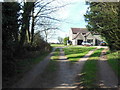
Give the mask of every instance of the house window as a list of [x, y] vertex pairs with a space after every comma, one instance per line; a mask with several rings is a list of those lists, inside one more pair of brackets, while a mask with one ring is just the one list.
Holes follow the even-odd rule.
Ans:
[[82, 35], [85, 35], [87, 33], [82, 33]]

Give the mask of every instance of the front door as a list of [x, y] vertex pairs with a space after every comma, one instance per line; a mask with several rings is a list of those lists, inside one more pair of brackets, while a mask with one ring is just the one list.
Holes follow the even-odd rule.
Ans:
[[83, 40], [77, 40], [77, 45], [82, 45]]

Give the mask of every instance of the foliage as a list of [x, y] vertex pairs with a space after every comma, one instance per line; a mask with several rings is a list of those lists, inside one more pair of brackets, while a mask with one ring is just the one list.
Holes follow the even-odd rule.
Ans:
[[90, 6], [85, 16], [85, 19], [88, 23], [87, 27], [89, 31], [90, 30], [92, 32], [99, 33], [103, 38], [104, 36], [104, 38], [111, 50], [119, 50], [120, 48], [120, 37], [119, 33], [120, 33], [118, 18], [120, 17], [118, 14], [119, 14], [119, 5], [120, 3], [114, 2], [92, 2], [91, 1]]
[[64, 45], [67, 45], [67, 41], [69, 40], [69, 37], [65, 37], [64, 40]]
[[2, 59], [3, 63], [2, 61], [3, 65], [3, 76], [9, 76], [9, 77], [13, 76], [14, 73], [15, 75], [15, 62], [14, 57], [13, 59], [15, 52], [16, 54], [16, 50], [18, 45], [18, 39], [19, 33], [18, 35], [19, 29], [19, 18], [18, 20], [19, 15], [20, 7], [18, 3], [16, 2], [14, 2], [10, 3], [6, 2], [2, 4], [2, 29], [3, 30], [2, 33], [2, 57], [3, 57]]
[[[59, 21], [50, 14], [52, 14], [56, 11], [65, 6], [67, 5], [58, 6], [58, 5], [54, 7], [53, 5], [51, 4], [57, 0], [39, 0], [41, 1], [35, 0], [35, 2], [28, 2], [28, 0], [24, 1], [26, 2], [20, 1], [22, 2], [3, 2], [2, 5], [2, 43], [2, 47], [3, 73], [3, 79], [8, 78], [10, 78], [16, 76], [17, 73], [16, 70], [19, 66], [17, 66], [17, 61], [18, 63], [19, 59], [27, 58], [31, 57], [35, 54], [37, 54], [34, 52], [38, 52], [38, 51], [42, 53], [46, 52], [46, 53], [50, 51], [51, 50], [51, 46], [45, 40], [44, 42], [44, 38], [41, 37], [41, 33], [40, 31], [52, 30], [52, 29], [56, 30], [58, 28], [54, 27], [56, 26], [52, 24], [51, 25], [52, 21]], [[42, 29], [41, 28], [42, 26], [46, 28]], [[35, 32], [39, 30], [37, 28], [41, 29], [38, 31], [40, 32]], [[30, 53], [33, 53], [31, 56]], [[50, 21], [49, 23], [46, 21]], [[41, 56], [42, 58], [42, 55]]]

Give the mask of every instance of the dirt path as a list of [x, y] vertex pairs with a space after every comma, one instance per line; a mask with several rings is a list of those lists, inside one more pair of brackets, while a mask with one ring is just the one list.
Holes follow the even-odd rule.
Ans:
[[19, 82], [12, 86], [12, 88], [27, 88], [28, 86], [36, 77], [37, 76], [42, 73], [49, 62], [50, 59], [49, 59], [55, 50], [57, 48], [53, 48], [52, 52], [42, 61], [39, 63], [31, 70], [27, 73], [26, 74]]
[[45, 74], [41, 76], [42, 75], [37, 76], [35, 80], [29, 85], [29, 88], [70, 88], [68, 89], [72, 88], [76, 88], [78, 84], [75, 83], [77, 82], [76, 79], [77, 75], [79, 75], [82, 69], [85, 62], [88, 58], [94, 51], [94, 50], [91, 51], [77, 62], [76, 63], [72, 63], [68, 61], [64, 54], [64, 52], [61, 47], [60, 52], [60, 57], [58, 61], [59, 65], [59, 69], [54, 73], [49, 74], [45, 75]]
[[109, 65], [107, 61], [107, 58], [105, 54], [106, 54], [107, 49], [104, 49], [101, 54], [100, 59], [98, 62], [99, 71], [100, 79], [99, 84], [101, 88], [117, 88], [118, 86], [118, 78], [117, 77], [110, 66]]
[[61, 61], [60, 64], [60, 68], [58, 76], [58, 82], [61, 82], [61, 84], [60, 84], [55, 88], [67, 88], [65, 87], [72, 88], [76, 88], [78, 85], [79, 80], [75, 78], [77, 78], [78, 75], [79, 77], [81, 70], [82, 72], [83, 66], [86, 60], [88, 60], [89, 57], [96, 49], [89, 51], [88, 55], [87, 53], [83, 58], [80, 58], [78, 62], [72, 63], [67, 61], [66, 58], [67, 57], [62, 57], [64, 56], [64, 53], [61, 48], [61, 57], [59, 57], [63, 59], [62, 60], [64, 59], [62, 58], [65, 58], [65, 60], [66, 61]]

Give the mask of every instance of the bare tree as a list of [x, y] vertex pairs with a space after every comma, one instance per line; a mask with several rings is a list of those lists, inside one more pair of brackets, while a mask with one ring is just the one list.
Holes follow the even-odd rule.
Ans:
[[[50, 30], [54, 30], [58, 29], [53, 24], [54, 21], [58, 22], [62, 21], [58, 19], [56, 18], [55, 18], [53, 14], [60, 9], [66, 6], [66, 5], [70, 5], [68, 4], [56, 5], [54, 4], [53, 6], [53, 3], [56, 3], [57, 0], [34, 0], [34, 2], [30, 2], [27, 0], [23, 0], [26, 2], [22, 2], [21, 5], [23, 12], [21, 16], [22, 16], [22, 22], [20, 34], [20, 44], [18, 45], [22, 46], [23, 46], [23, 45], [25, 41], [25, 40], [30, 42], [32, 45], [34, 38], [34, 34], [36, 29], [37, 28], [35, 27], [40, 28], [36, 30], [43, 31], [44, 31], [46, 40], [46, 42], [48, 38], [48, 34], [53, 31]], [[50, 21], [50, 23], [49, 23], [45, 21]], [[44, 28], [42, 27], [43, 25], [44, 27]], [[55, 27], [52, 27], [53, 26]]]
[[[41, 1], [36, 1], [34, 4], [34, 9], [32, 11], [32, 15], [31, 20], [32, 18], [31, 23], [32, 23], [31, 26], [31, 44], [33, 41], [35, 29], [35, 27], [39, 27], [40, 28], [36, 30], [43, 31], [44, 31], [45, 35], [46, 40], [45, 38], [46, 42], [48, 38], [48, 34], [49, 36], [51, 31], [52, 32], [51, 30], [53, 30], [53, 32], [58, 28], [56, 27], [55, 26], [56, 25], [53, 25], [54, 20], [55, 21], [61, 22], [60, 21], [60, 20], [52, 16], [54, 15], [51, 15], [60, 9], [66, 6], [66, 5], [70, 5], [68, 4], [67, 4], [56, 6], [58, 5], [54, 6], [52, 4], [57, 1], [55, 0], [48, 0], [50, 1], [46, 0], [39, 0]], [[50, 27], [52, 26], [52, 24], [54, 27]], [[50, 20], [50, 24], [49, 22]]]
[[59, 37], [58, 36], [58, 40], [61, 45], [63, 42], [63, 38]]
[[45, 21], [44, 19], [42, 23], [44, 23], [42, 25], [38, 25], [38, 29], [41, 33], [41, 34], [44, 38], [44, 39], [46, 42], [50, 39], [55, 35], [55, 31], [60, 28], [56, 28], [58, 27], [52, 22], [54, 21], [49, 20], [49, 22], [47, 18]]

